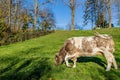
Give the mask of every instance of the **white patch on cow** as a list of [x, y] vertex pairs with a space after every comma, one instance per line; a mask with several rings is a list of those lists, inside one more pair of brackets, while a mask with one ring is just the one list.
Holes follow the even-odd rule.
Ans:
[[89, 37], [87, 37], [86, 40], [89, 41], [93, 41], [93, 36]]
[[74, 40], [73, 44], [74, 44], [76, 48], [81, 49], [82, 49], [82, 41], [84, 37], [73, 37], [73, 42]]
[[103, 52], [103, 50], [101, 50], [101, 49], [96, 47], [96, 48], [93, 49], [92, 55], [96, 55], [97, 52]]
[[106, 46], [106, 50], [109, 50], [110, 49], [109, 44]]
[[103, 35], [98, 35], [102, 38], [105, 38], [110, 36], [106, 34], [101, 34]]

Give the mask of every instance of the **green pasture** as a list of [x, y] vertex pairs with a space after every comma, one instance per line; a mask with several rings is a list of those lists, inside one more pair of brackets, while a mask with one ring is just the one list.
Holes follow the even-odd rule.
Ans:
[[[115, 42], [115, 51], [114, 55], [115, 57], [119, 68], [116, 70], [112, 67], [111, 71], [106, 72], [105, 69], [106, 65], [106, 61], [104, 57], [103, 56], [87, 57], [82, 57], [78, 59], [76, 68], [67, 68], [64, 62], [61, 66], [56, 66], [55, 63], [54, 57], [61, 47], [66, 39], [70, 37], [79, 36], [90, 36], [94, 35], [94, 30], [82, 31], [57, 31], [48, 35], [37, 38], [31, 39], [32, 40], [27, 40], [23, 42], [19, 42], [14, 44], [3, 46], [0, 47], [0, 80], [120, 80], [120, 28], [115, 28], [111, 29], [105, 29], [97, 30], [99, 33], [104, 34], [108, 34], [112, 35]], [[72, 64], [72, 63], [73, 62], [69, 63]]]

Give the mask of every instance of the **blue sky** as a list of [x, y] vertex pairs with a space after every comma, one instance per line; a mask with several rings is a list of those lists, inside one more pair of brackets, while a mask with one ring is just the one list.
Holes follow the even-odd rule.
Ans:
[[[64, 29], [66, 29], [66, 27], [71, 21], [71, 12], [68, 6], [64, 5], [62, 1], [63, 0], [56, 0], [55, 4], [54, 2], [53, 5], [51, 7], [53, 12], [54, 12], [55, 17], [56, 19], [56, 23], [57, 27]], [[75, 15], [75, 24], [77, 24], [81, 27], [84, 27], [82, 28], [86, 30], [87, 29], [91, 29], [91, 23], [87, 23], [89, 24], [87, 26], [83, 26], [83, 23], [84, 19], [83, 18], [84, 10], [85, 6], [84, 8], [84, 1], [86, 0], [81, 0], [81, 6], [80, 4], [79, 8], [77, 8]], [[117, 13], [115, 13], [116, 12], [116, 8], [114, 7], [112, 7], [112, 12], [113, 12], [115, 12], [113, 13], [111, 14], [113, 15], [112, 20], [112, 24], [113, 22], [116, 27], [117, 25], [117, 15], [116, 17]]]
[[[54, 13], [56, 19], [56, 23], [57, 27], [61, 28], [66, 29], [66, 27], [71, 21], [71, 12], [69, 8], [69, 7], [64, 4], [63, 4], [62, 0], [57, 0], [53, 6], [52, 5], [52, 9]], [[75, 24], [79, 24], [82, 28], [83, 24], [83, 14], [84, 8], [80, 8], [83, 7], [83, 4], [81, 4], [80, 7], [79, 6], [76, 10], [75, 17]]]
[[[55, 0], [55, 2], [51, 5], [52, 4], [45, 5], [47, 6], [51, 9], [52, 9], [53, 12], [56, 20], [56, 24], [57, 28], [66, 29], [67, 27], [66, 26], [71, 23], [71, 12], [69, 8], [69, 7], [64, 4], [63, 4], [62, 0]], [[91, 29], [92, 27], [91, 28], [91, 23], [89, 22], [87, 26], [83, 26], [83, 20], [84, 22], [83, 16], [85, 7], [84, 6], [84, 1], [86, 0], [80, 0], [81, 2], [80, 6], [76, 9], [75, 16], [75, 24], [77, 24], [81, 27], [86, 30], [87, 29]], [[114, 7], [112, 7], [112, 13], [113, 11], [112, 16], [112, 24], [113, 22], [116, 27], [117, 25], [117, 17], [116, 8]], [[34, 3], [34, 1], [33, 0], [29, 0], [28, 3], [30, 1], [30, 3]], [[27, 5], [27, 7], [30, 6], [34, 6], [34, 4], [30, 4], [32, 5]], [[40, 2], [41, 2], [45, 0], [40, 0]], [[39, 2], [38, 5], [40, 5]], [[44, 5], [43, 7], [45, 7]]]

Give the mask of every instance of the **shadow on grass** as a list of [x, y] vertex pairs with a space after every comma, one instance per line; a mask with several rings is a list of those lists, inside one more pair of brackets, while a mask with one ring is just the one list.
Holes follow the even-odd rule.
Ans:
[[[4, 73], [10, 70], [11, 68], [12, 67], [17, 64], [18, 60], [16, 59], [12, 61], [8, 64], [9, 65], [4, 68], [5, 69], [0, 70], [0, 74]], [[10, 60], [11, 59], [6, 59], [6, 61]], [[3, 59], [2, 61], [4, 61]]]
[[113, 68], [111, 68], [111, 70], [106, 72], [106, 71], [101, 70], [103, 69], [98, 68], [99, 74], [103, 76], [104, 76], [105, 80], [120, 80], [120, 58], [116, 58], [117, 63], [118, 65], [118, 69], [117, 70]]
[[0, 75], [0, 80], [39, 80], [42, 76], [46, 76], [46, 78], [49, 78], [51, 74], [50, 75], [51, 68], [50, 64], [48, 62], [49, 58], [41, 58], [39, 59], [34, 59], [33, 61], [31, 60], [30, 59], [21, 61], [15, 64], [10, 64], [13, 66], [9, 66], [2, 71], [2, 75]]
[[[28, 72], [26, 73], [22, 73], [24, 72], [16, 74], [22, 77], [21, 79], [17, 78], [17, 80], [22, 80], [20, 79], [25, 80], [37, 80], [41, 79], [41, 77], [45, 76], [45, 78], [49, 78], [51, 76], [50, 72], [52, 68], [51, 67], [51, 66], [48, 61], [49, 61], [49, 58], [43, 58], [39, 59], [36, 61], [30, 64], [32, 65], [29, 66], [30, 70], [25, 72]], [[24, 75], [23, 76], [23, 74], [24, 74]]]
[[102, 67], [105, 68], [107, 67], [105, 67], [106, 63], [99, 58], [95, 57], [81, 57], [76, 60], [79, 62], [92, 62], [96, 63]]
[[111, 70], [107, 72], [100, 69], [98, 69], [99, 73], [105, 77], [105, 80], [120, 80], [120, 70], [118, 69], [119, 70], [111, 69]]
[[[36, 48], [31, 48], [25, 51], [22, 51], [18, 53], [15, 53], [21, 55], [21, 56], [16, 55], [16, 57], [12, 58], [10, 55], [9, 59], [11, 60], [8, 66], [7, 65], [4, 69], [0, 70], [0, 80], [38, 80], [44, 77], [44, 78], [48, 79], [51, 75], [51, 69], [50, 58], [46, 57], [42, 57], [44, 58], [37, 56], [39, 57], [32, 57], [31, 55], [30, 59], [28, 56], [27, 58], [25, 57], [29, 55], [27, 54], [39, 53], [37, 52], [40, 48], [44, 48], [42, 47], [34, 47]], [[9, 60], [6, 59], [8, 63], [9, 61]]]

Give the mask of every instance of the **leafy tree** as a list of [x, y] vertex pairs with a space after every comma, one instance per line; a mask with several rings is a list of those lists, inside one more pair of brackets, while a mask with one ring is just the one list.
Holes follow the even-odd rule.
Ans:
[[50, 9], [43, 9], [40, 14], [41, 18], [41, 22], [40, 22], [42, 30], [46, 30], [44, 31], [50, 30], [55, 27], [55, 22], [54, 15], [51, 10], [50, 12]]
[[[33, 29], [36, 30], [36, 25], [37, 25], [36, 21], [37, 23], [37, 18], [39, 7], [42, 7], [40, 6], [44, 5], [48, 3], [51, 3], [53, 1], [51, 0], [46, 0], [43, 2], [38, 1], [40, 0], [34, 0], [34, 24]], [[38, 5], [38, 3], [39, 3], [39, 4]]]
[[103, 28], [107, 27], [107, 22], [104, 18], [104, 16], [101, 12], [98, 16], [98, 19], [96, 21], [96, 26], [99, 28]]
[[[42, 12], [39, 10], [41, 10], [41, 6], [45, 4], [50, 2], [52, 0], [45, 0], [41, 2], [39, 1], [41, 0], [37, 0], [38, 2], [38, 7], [36, 7], [36, 11], [34, 11], [33, 4], [30, 0], [0, 0], [0, 45], [12, 43], [19, 41], [24, 41], [24, 40], [32, 38], [37, 37], [44, 34], [44, 32], [39, 32], [41, 31], [36, 30], [36, 25], [40, 24], [41, 22], [41, 24], [45, 30], [51, 29], [54, 24], [55, 26], [55, 21], [54, 16], [51, 15], [54, 13], [50, 13], [48, 10], [49, 17], [47, 14], [47, 16], [43, 18], [40, 16], [42, 16], [41, 13], [38, 17], [38, 12]], [[36, 19], [33, 18], [35, 17], [34, 12], [36, 12], [35, 15], [36, 13]], [[35, 30], [33, 32], [33, 28], [34, 26]], [[30, 1], [30, 4], [27, 3], [29, 3]], [[32, 4], [33, 6], [31, 6]], [[35, 21], [33, 20], [37, 20]], [[37, 22], [35, 23], [33, 22]], [[35, 24], [35, 26], [33, 25]]]
[[[94, 27], [94, 23], [98, 28], [98, 26], [102, 27], [106, 27], [105, 26], [107, 23], [106, 19], [105, 21], [106, 14], [106, 10], [108, 10], [108, 8], [107, 4], [105, 0], [86, 0], [85, 5], [86, 7], [84, 15], [84, 22], [86, 26], [89, 21], [89, 19], [92, 23], [92, 27]], [[110, 19], [112, 18], [109, 18], [109, 26], [111, 24], [111, 20]]]
[[28, 30], [29, 26], [28, 28], [30, 22], [32, 21], [32, 16], [29, 14], [27, 9], [23, 11], [22, 12], [21, 14], [22, 18], [21, 16], [22, 26], [22, 30], [24, 31]]

